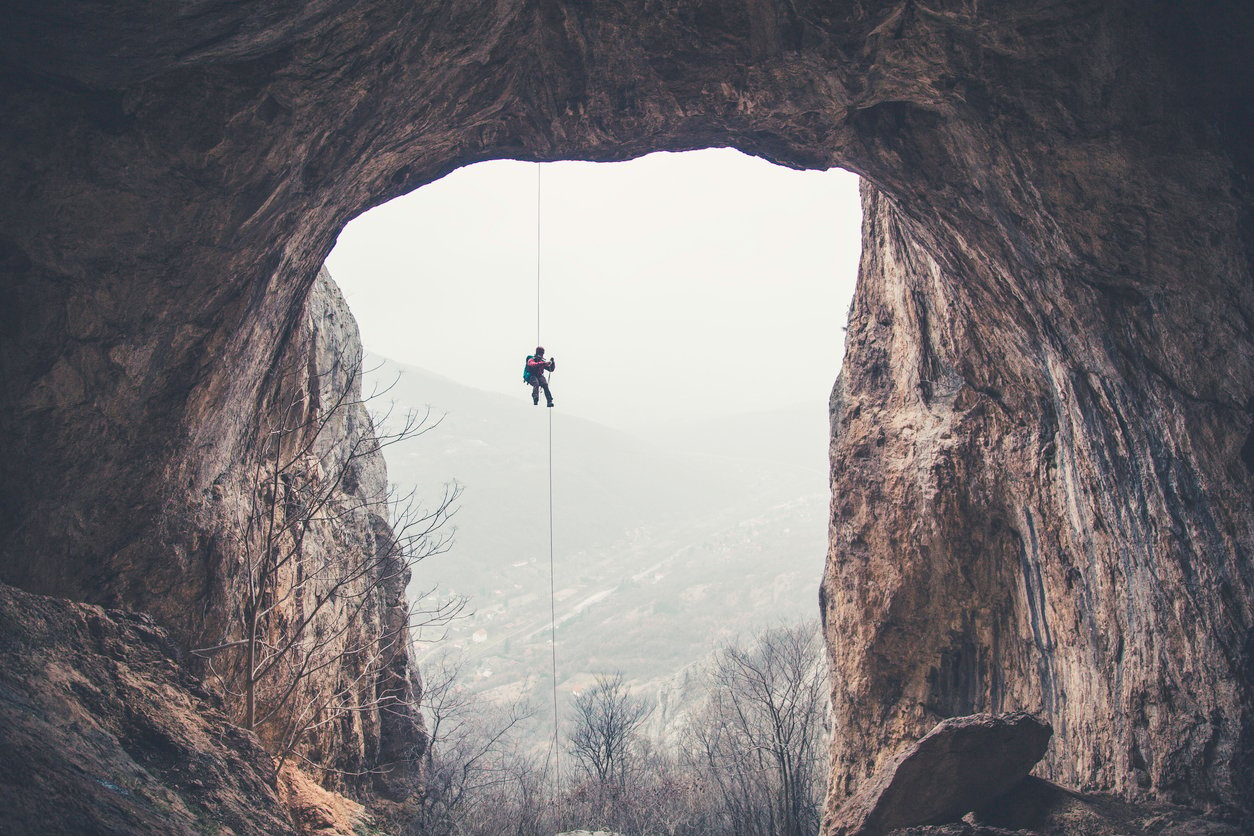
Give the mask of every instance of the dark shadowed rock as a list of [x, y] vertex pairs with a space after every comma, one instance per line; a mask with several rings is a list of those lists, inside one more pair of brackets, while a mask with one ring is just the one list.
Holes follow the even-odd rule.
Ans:
[[217, 699], [175, 661], [168, 636], [142, 616], [27, 594], [0, 584], [0, 832], [16, 834], [201, 834], [205, 833], [292, 834], [295, 828], [274, 790], [271, 759], [252, 736], [229, 723]]
[[955, 821], [968, 812], [991, 801], [1020, 782], [1045, 753], [1052, 731], [1049, 726], [1028, 714], [1018, 713], [998, 717], [983, 715], [947, 719], [882, 770], [840, 808], [825, 825], [825, 832], [845, 836], [877, 836], [899, 828]]
[[887, 836], [1036, 836], [1030, 832], [1019, 830], [1007, 830], [1002, 828], [971, 824], [964, 821], [942, 825], [927, 825], [897, 829], [890, 832]]
[[1018, 831], [1027, 830], [1047, 836], [1069, 836], [1074, 833], [1089, 836], [1121, 836], [1125, 834], [1170, 834], [1174, 836], [1239, 836], [1250, 831], [1238, 825], [1204, 817], [1194, 810], [1163, 804], [1130, 804], [1112, 797], [1077, 793], [1030, 775], [1010, 791], [975, 812], [974, 820], [980, 825]]

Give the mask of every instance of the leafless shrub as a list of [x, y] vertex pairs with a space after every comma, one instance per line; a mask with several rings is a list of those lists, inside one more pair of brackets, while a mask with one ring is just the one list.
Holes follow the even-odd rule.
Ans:
[[828, 701], [826, 667], [817, 624], [812, 622], [792, 627], [781, 627], [760, 632], [749, 645], [730, 645], [719, 651], [709, 672], [709, 697], [688, 728], [688, 761], [692, 769], [721, 799], [720, 826], [713, 831], [744, 836], [810, 836], [818, 831], [826, 768], [825, 731]]
[[518, 704], [500, 708], [470, 693], [461, 681], [461, 661], [447, 653], [436, 656], [424, 666], [425, 683], [422, 706], [430, 736], [428, 767], [424, 789], [407, 832], [429, 836], [451, 836], [463, 833], [523, 833], [526, 821], [539, 818], [537, 764], [520, 750], [517, 735], [519, 723], [532, 715], [528, 707]]

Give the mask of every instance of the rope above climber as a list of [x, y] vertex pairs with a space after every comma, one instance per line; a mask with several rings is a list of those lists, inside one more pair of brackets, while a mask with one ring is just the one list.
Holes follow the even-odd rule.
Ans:
[[555, 360], [545, 358], [545, 349], [541, 346], [537, 346], [533, 355], [527, 355], [523, 380], [532, 387], [533, 404], [538, 405], [539, 401], [539, 393], [542, 388], [549, 408], [554, 406], [553, 398], [544, 371], [555, 372]]

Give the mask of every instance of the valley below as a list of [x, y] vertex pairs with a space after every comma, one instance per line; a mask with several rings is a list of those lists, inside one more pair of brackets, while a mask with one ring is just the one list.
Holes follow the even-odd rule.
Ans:
[[419, 664], [450, 652], [461, 656], [461, 684], [499, 704], [527, 703], [543, 719], [552, 700], [551, 615], [556, 626], [557, 693], [563, 707], [599, 674], [621, 673], [633, 690], [657, 706], [650, 723], [662, 736], [679, 718], [672, 695], [718, 646], [767, 627], [815, 619], [825, 549], [828, 496], [822, 451], [826, 435], [825, 409], [798, 407], [695, 424], [648, 428], [635, 436], [553, 411], [552, 610], [550, 604], [548, 413], [533, 408], [521, 386], [518, 398], [470, 389], [416, 368], [378, 359], [370, 364], [379, 387], [392, 386], [383, 400], [395, 400], [394, 417], [414, 409], [440, 423], [429, 433], [389, 450], [389, 478], [401, 491], [455, 481], [461, 488], [451, 549], [420, 564], [410, 585], [411, 597], [465, 598], [463, 615], [446, 625], [435, 625], [417, 635]]

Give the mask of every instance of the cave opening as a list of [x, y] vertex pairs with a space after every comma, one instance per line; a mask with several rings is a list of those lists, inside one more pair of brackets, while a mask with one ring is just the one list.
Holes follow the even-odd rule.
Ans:
[[[992, 15], [980, 4], [752, 4], [716, 15], [704, 4], [369, 4], [342, 16], [327, 4], [216, 4], [209, 15], [170, 3], [140, 15], [127, 4], [88, 15], [14, 14], [3, 40], [13, 117], [4, 126], [7, 195], [0, 259], [10, 274], [0, 306], [6, 469], [0, 498], [4, 580], [33, 591], [147, 612], [186, 649], [190, 626], [229, 573], [256, 408], [268, 364], [301, 329], [301, 303], [336, 230], [361, 208], [485, 157], [606, 157], [725, 141], [804, 166], [848, 165], [867, 177], [868, 251], [840, 415], [848, 420], [831, 451], [846, 502], [833, 509], [827, 629], [831, 654], [855, 673], [835, 696], [834, 801], [935, 722], [933, 681], [967, 704], [968, 676], [930, 678], [935, 661], [968, 644], [991, 650], [997, 704], [1046, 712], [1057, 733], [1041, 773], [1063, 785], [1249, 812], [1251, 792], [1250, 563], [1249, 401], [1254, 364], [1249, 246], [1249, 133], [1232, 115], [1247, 112], [1249, 5], [1230, 1], [1168, 15], [1156, 4], [1015, 4]], [[375, 740], [420, 741], [416, 730], [350, 734], [323, 749], [339, 757]], [[510, 337], [503, 373], [516, 376], [519, 350]], [[1051, 620], [1052, 643], [1033, 636], [1042, 614]], [[34, 807], [42, 818], [64, 807], [55, 797]]]
[[539, 286], [541, 340], [556, 359], [553, 451], [559, 680], [563, 701], [603, 673], [623, 672], [634, 688], [656, 687], [732, 638], [784, 622], [814, 621], [827, 542], [829, 397], [844, 350], [844, 327], [860, 256], [858, 178], [847, 171], [792, 171], [726, 148], [698, 152], [654, 154], [624, 163], [524, 163], [505, 160], [471, 166], [363, 214], [344, 229], [326, 263], [359, 323], [369, 359], [367, 388], [386, 388], [400, 410], [431, 407], [444, 418], [433, 434], [387, 450], [389, 478], [404, 489], [433, 490], [447, 480], [462, 484], [453, 550], [417, 568], [410, 592], [467, 596], [473, 615], [451, 624], [445, 641], [419, 646], [425, 663], [451, 648], [463, 654], [474, 689], [498, 695], [527, 691], [538, 705], [549, 688], [545, 409], [534, 409], [518, 379], [523, 357], [535, 345]]

